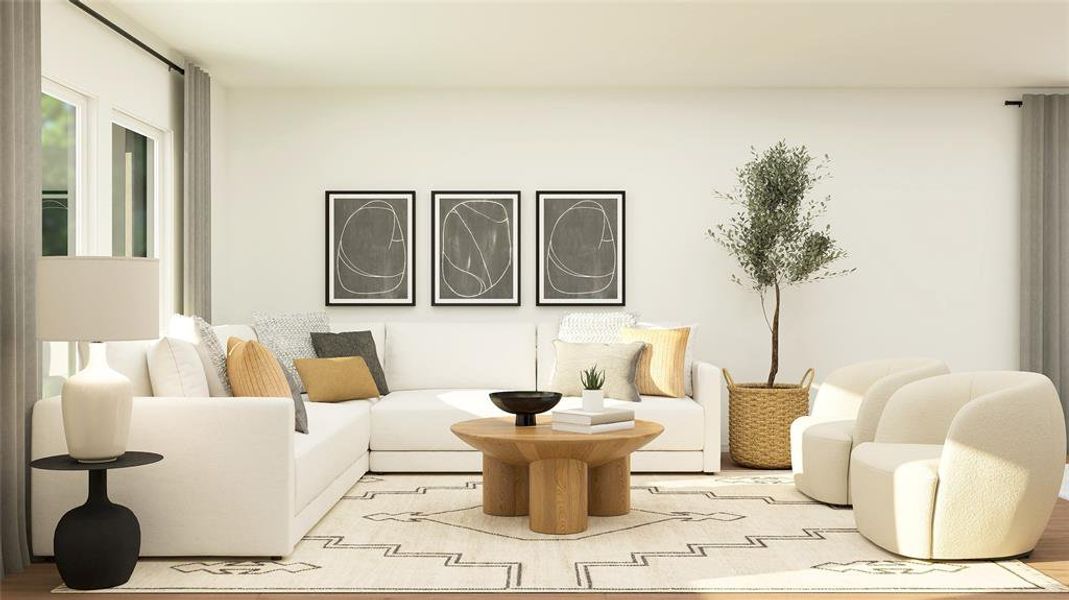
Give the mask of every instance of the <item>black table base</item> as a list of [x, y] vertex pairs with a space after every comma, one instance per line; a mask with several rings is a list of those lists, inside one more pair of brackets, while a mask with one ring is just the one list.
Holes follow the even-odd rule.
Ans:
[[139, 556], [141, 533], [139, 521], [130, 509], [110, 501], [107, 490], [108, 470], [146, 465], [160, 461], [163, 457], [156, 453], [129, 451], [110, 463], [81, 463], [67, 455], [53, 456], [32, 461], [30, 466], [40, 469], [67, 471], [88, 471], [88, 497], [84, 504], [69, 511], [60, 520], [54, 533], [54, 555], [58, 571], [67, 587], [78, 590], [95, 590], [118, 586], [127, 582], [133, 573]]
[[107, 494], [107, 470], [89, 471], [89, 491], [86, 503], [67, 512], [60, 520], [54, 536], [54, 552], [58, 570], [67, 587], [80, 590], [94, 590], [118, 586], [128, 581], [136, 565], [139, 554], [141, 536], [139, 523], [132, 510], [110, 501]]

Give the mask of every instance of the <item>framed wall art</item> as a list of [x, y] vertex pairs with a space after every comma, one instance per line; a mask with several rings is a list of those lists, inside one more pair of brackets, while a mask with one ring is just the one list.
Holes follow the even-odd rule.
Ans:
[[326, 191], [326, 305], [415, 305], [414, 220], [415, 191]]
[[620, 306], [625, 305], [625, 191], [540, 191], [536, 193], [537, 217], [537, 305]]
[[432, 196], [432, 262], [432, 305], [520, 305], [520, 191], [433, 191]]

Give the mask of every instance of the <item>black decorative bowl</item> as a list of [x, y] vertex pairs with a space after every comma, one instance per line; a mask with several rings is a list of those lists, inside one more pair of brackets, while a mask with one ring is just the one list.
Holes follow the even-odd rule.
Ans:
[[516, 415], [515, 426], [536, 426], [536, 414], [548, 411], [558, 404], [562, 395], [556, 392], [532, 391], [505, 391], [490, 393], [490, 397], [495, 406], [504, 411]]

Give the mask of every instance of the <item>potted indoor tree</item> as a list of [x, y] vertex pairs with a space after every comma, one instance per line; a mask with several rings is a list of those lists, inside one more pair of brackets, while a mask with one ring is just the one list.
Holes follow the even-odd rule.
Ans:
[[751, 149], [752, 159], [737, 170], [737, 185], [734, 191], [716, 194], [740, 208], [731, 219], [709, 230], [708, 234], [738, 261], [742, 276], [732, 275], [733, 282], [749, 287], [759, 295], [771, 337], [771, 363], [765, 382], [736, 384], [725, 368], [724, 373], [729, 389], [729, 441], [731, 457], [737, 464], [761, 468], [782, 468], [790, 466], [789, 428], [794, 419], [807, 413], [812, 369], [807, 370], [799, 385], [778, 383], [780, 315], [783, 288], [849, 273], [854, 269], [832, 267], [847, 254], [831, 237], [830, 226], [817, 223], [827, 209], [829, 197], [814, 198], [811, 193], [817, 184], [828, 176], [828, 157], [813, 158], [805, 146], [790, 147], [782, 140], [764, 152]]

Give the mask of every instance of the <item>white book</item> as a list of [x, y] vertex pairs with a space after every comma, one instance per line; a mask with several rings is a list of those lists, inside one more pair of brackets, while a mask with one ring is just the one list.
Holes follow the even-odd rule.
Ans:
[[618, 422], [595, 425], [581, 425], [569, 423], [553, 422], [552, 428], [557, 431], [587, 434], [593, 434], [630, 429], [635, 427], [635, 422], [631, 419], [630, 421]]
[[634, 411], [629, 409], [615, 408], [608, 408], [601, 411], [585, 411], [580, 409], [562, 410], [553, 411], [552, 414], [554, 421], [565, 423], [569, 423], [583, 425], [595, 425], [634, 420]]

